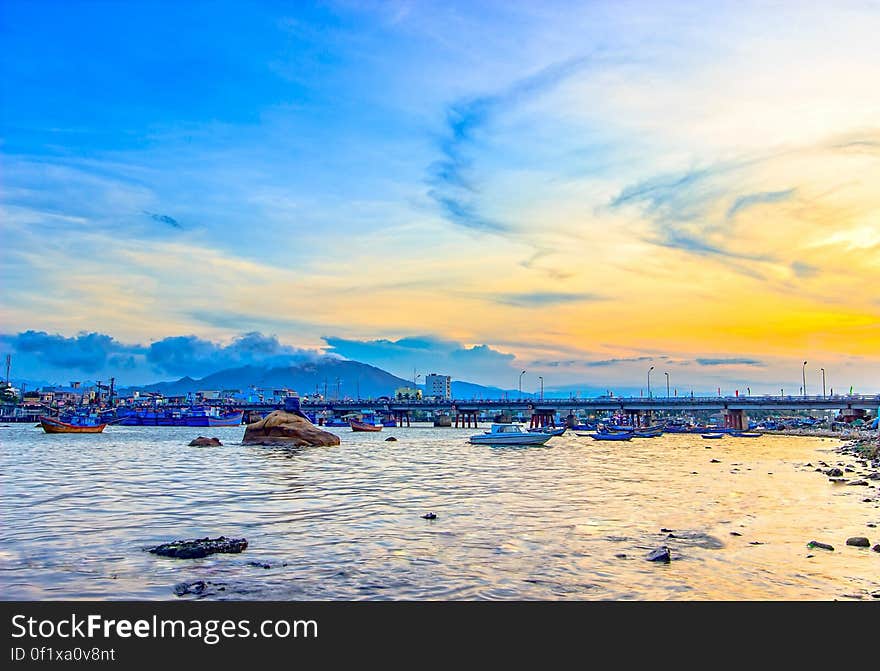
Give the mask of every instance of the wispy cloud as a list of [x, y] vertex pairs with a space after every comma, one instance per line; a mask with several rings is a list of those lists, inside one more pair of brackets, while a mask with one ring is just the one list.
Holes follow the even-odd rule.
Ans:
[[738, 197], [727, 211], [727, 218], [729, 219], [733, 217], [742, 210], [759, 204], [776, 203], [790, 199], [794, 194], [796, 190], [793, 188], [785, 190], [750, 194]]
[[479, 181], [474, 175], [471, 151], [492, 119], [502, 110], [509, 110], [523, 101], [550, 90], [579, 71], [592, 61], [593, 56], [578, 56], [552, 64], [496, 93], [464, 99], [449, 105], [446, 111], [446, 133], [438, 145], [442, 157], [430, 165], [428, 171], [429, 195], [440, 208], [447, 220], [456, 225], [479, 231], [498, 233], [511, 231], [512, 225], [481, 214], [479, 201], [480, 193]]
[[143, 212], [153, 220], [157, 222], [165, 224], [173, 228], [180, 229], [184, 228], [177, 220], [167, 215], [166, 215], [145, 211]]
[[696, 360], [699, 365], [704, 366], [721, 366], [734, 365], [757, 366], [764, 366], [765, 364], [761, 361], [754, 359], [733, 357], [731, 358], [697, 358]]
[[606, 300], [604, 296], [590, 292], [538, 292], [499, 294], [486, 295], [486, 298], [502, 304], [520, 307], [539, 307]]

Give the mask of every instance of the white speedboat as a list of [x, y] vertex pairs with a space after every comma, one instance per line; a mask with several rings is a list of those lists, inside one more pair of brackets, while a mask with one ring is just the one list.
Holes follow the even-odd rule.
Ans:
[[545, 433], [535, 433], [524, 431], [520, 425], [516, 424], [492, 424], [491, 431], [469, 437], [472, 444], [495, 445], [543, 445], [553, 436]]

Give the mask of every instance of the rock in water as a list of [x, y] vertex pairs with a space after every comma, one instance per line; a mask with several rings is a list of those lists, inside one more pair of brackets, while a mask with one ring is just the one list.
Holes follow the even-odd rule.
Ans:
[[824, 473], [830, 477], [839, 477], [843, 476], [843, 471], [839, 468], [831, 468]]
[[298, 415], [280, 410], [276, 410], [260, 421], [247, 425], [242, 443], [246, 445], [295, 446], [332, 446], [340, 444], [340, 438], [334, 434], [318, 428], [308, 420]]
[[423, 519], [432, 520], [436, 519], [437, 515], [432, 512], [430, 512], [422, 516]]
[[834, 547], [832, 545], [813, 540], [808, 543], [806, 547], [813, 549], [822, 549], [830, 551], [834, 551]]
[[668, 548], [665, 546], [654, 550], [647, 555], [646, 558], [647, 561], [669, 563], [671, 560], [670, 553]]
[[872, 550], [875, 552], [876, 552], [880, 553], [880, 544], [877, 544], [873, 546]]
[[169, 557], [186, 559], [193, 558], [201, 558], [216, 553], [240, 553], [249, 546], [245, 538], [233, 539], [222, 536], [214, 539], [206, 538], [191, 540], [179, 540], [153, 547], [147, 550], [151, 553]]
[[221, 441], [216, 437], [209, 438], [200, 436], [189, 443], [189, 446], [207, 447], [214, 446], [222, 446]]
[[846, 544], [850, 546], [861, 547], [870, 547], [870, 542], [868, 538], [864, 537], [851, 537], [847, 539]]
[[387, 442], [396, 442], [397, 440], [394, 436], [390, 436], [384, 440]]

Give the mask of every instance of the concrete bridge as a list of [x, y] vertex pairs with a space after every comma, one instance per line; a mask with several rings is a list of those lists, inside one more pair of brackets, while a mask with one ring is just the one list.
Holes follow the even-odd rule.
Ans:
[[[487, 413], [497, 415], [511, 414], [528, 415], [533, 426], [542, 426], [554, 423], [556, 414], [575, 415], [579, 412], [598, 413], [614, 413], [624, 416], [633, 426], [650, 422], [655, 412], [675, 413], [699, 411], [720, 412], [724, 415], [726, 425], [736, 428], [746, 428], [748, 410], [777, 411], [813, 411], [836, 410], [853, 419], [865, 416], [868, 410], [880, 410], [880, 394], [870, 395], [801, 396], [783, 396], [641, 397], [605, 397], [574, 399], [453, 399], [401, 401], [378, 400], [301, 401], [301, 408], [308, 412], [342, 415], [354, 412], [369, 411], [395, 418], [399, 424], [409, 424], [411, 414], [418, 411], [453, 417], [456, 425], [466, 426], [475, 425], [479, 416]], [[263, 404], [243, 406], [245, 410], [263, 412], [274, 409], [279, 406]]]

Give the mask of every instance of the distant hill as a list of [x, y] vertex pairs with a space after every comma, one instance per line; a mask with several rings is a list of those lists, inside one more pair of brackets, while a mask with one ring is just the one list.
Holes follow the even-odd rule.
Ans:
[[[253, 386], [264, 388], [290, 388], [302, 395], [311, 395], [317, 391], [323, 395], [326, 385], [327, 398], [335, 398], [337, 393], [337, 378], [339, 378], [339, 395], [346, 397], [376, 398], [382, 396], [392, 396], [396, 388], [412, 385], [412, 381], [394, 375], [379, 368], [356, 361], [328, 358], [289, 366], [275, 367], [247, 366], [222, 370], [198, 379], [187, 376], [174, 381], [166, 381], [133, 388], [145, 391], [157, 391], [167, 395], [181, 395], [191, 392], [210, 390], [238, 389], [245, 390]], [[518, 398], [518, 391], [460, 381], [452, 381], [453, 397], [459, 399]], [[535, 396], [524, 392], [522, 397], [527, 398]]]
[[402, 386], [411, 386], [411, 382], [393, 375], [381, 369], [360, 362], [328, 358], [316, 361], [281, 367], [270, 367], [248, 366], [222, 370], [200, 379], [185, 377], [175, 381], [156, 383], [139, 388], [148, 391], [158, 391], [169, 396], [202, 390], [247, 389], [252, 386], [267, 388], [290, 388], [302, 395], [313, 395], [317, 391], [323, 395], [326, 389], [328, 398], [335, 398], [337, 394], [337, 378], [339, 395], [354, 397], [359, 394], [361, 398], [393, 395], [395, 389]]

